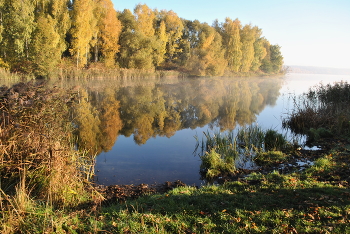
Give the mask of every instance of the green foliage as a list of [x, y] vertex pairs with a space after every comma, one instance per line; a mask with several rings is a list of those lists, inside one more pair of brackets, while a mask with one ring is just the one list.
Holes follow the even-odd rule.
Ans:
[[256, 29], [256, 37], [257, 37], [253, 45], [254, 47], [254, 58], [252, 62], [251, 70], [254, 71], [258, 71], [262, 64], [263, 59], [264, 59], [267, 54], [266, 48], [264, 46], [264, 40], [266, 40], [265, 38], [261, 38], [261, 29]]
[[242, 27], [240, 21], [237, 19], [233, 21], [229, 18], [225, 18], [225, 23], [223, 23], [220, 30], [223, 38], [223, 45], [225, 49], [226, 47], [225, 57], [228, 62], [228, 66], [232, 71], [237, 72], [238, 72], [241, 66], [242, 62], [242, 58], [243, 54], [242, 49], [242, 45], [240, 33], [241, 27]]
[[49, 75], [51, 71], [55, 68], [61, 58], [60, 53], [61, 52], [60, 45], [60, 35], [55, 30], [55, 21], [49, 16], [40, 16], [37, 20], [37, 25], [36, 29], [33, 34], [33, 38], [32, 42], [30, 46], [30, 52], [31, 58], [35, 65], [34, 74], [39, 77], [45, 77]]
[[34, 19], [34, 3], [31, 1], [11, 0], [5, 0], [1, 10], [2, 14], [2, 25], [6, 30], [2, 30], [2, 57], [5, 53], [7, 55], [1, 58], [9, 64], [12, 71], [17, 64], [22, 62], [28, 60], [29, 54], [29, 46], [31, 42], [32, 34], [36, 26]]
[[324, 128], [320, 128], [316, 129], [312, 128], [307, 132], [307, 140], [308, 142], [312, 142], [320, 140], [322, 138], [328, 138], [333, 136], [333, 134], [328, 130]]
[[222, 38], [220, 34], [213, 28], [206, 24], [201, 24], [197, 21], [197, 29], [198, 41], [196, 42], [197, 46], [191, 50], [190, 58], [187, 61], [186, 67], [190, 70], [190, 74], [196, 76], [219, 76], [223, 75], [226, 67], [227, 63], [224, 57], [224, 51], [222, 48]]
[[242, 55], [242, 62], [241, 69], [239, 69], [243, 72], [247, 72], [251, 70], [252, 65], [254, 58], [254, 45], [256, 38], [257, 28], [250, 25], [245, 25], [241, 30], [240, 35], [241, 33], [242, 51], [245, 51]]
[[216, 152], [215, 148], [209, 151], [209, 153], [207, 152], [202, 156], [201, 157], [202, 162], [201, 165], [201, 170], [204, 176], [207, 180], [211, 180], [221, 175], [230, 174], [234, 173], [235, 169], [235, 167], [233, 161], [234, 158], [230, 155], [223, 155], [223, 157], [219, 154]]
[[143, 32], [143, 29], [138, 26], [138, 22], [133, 14], [128, 10], [124, 10], [118, 17], [122, 24], [123, 28], [121, 33], [120, 40], [121, 45], [117, 60], [118, 60], [120, 66], [125, 68], [148, 69], [154, 69], [153, 57], [154, 45], [155, 47], [154, 41], [156, 37], [153, 31], [149, 32]]
[[240, 128], [237, 134], [237, 138], [240, 145], [244, 147], [253, 148], [262, 149], [264, 141], [265, 132], [259, 126], [255, 125], [251, 125], [246, 128]]
[[287, 142], [284, 136], [281, 134], [275, 131], [275, 130], [270, 129], [266, 131], [264, 139], [265, 149], [266, 151], [275, 150], [280, 150], [285, 149]]
[[281, 47], [278, 45], [271, 45], [270, 49], [271, 53], [270, 58], [271, 62], [272, 70], [273, 73], [277, 73], [280, 72], [283, 64], [283, 57], [280, 50]]
[[332, 154], [328, 155], [326, 155], [317, 159], [311, 167], [306, 170], [306, 174], [310, 176], [310, 175], [315, 176], [327, 176], [331, 171], [335, 169], [335, 163], [332, 157]]
[[286, 160], [288, 156], [282, 152], [280, 151], [269, 151], [265, 152], [259, 152], [254, 159], [255, 162], [262, 166], [270, 166], [275, 165], [282, 162]]

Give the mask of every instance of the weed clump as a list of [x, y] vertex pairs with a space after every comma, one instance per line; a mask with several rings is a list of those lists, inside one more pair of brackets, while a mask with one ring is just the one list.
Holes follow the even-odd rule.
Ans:
[[[258, 126], [250, 126], [246, 128], [239, 129], [235, 135], [233, 131], [231, 131], [226, 134], [220, 134], [220, 133], [212, 135], [209, 133], [204, 133], [205, 137], [201, 142], [202, 148], [202, 152], [200, 157], [202, 161], [201, 168], [201, 174], [204, 179], [212, 181], [220, 176], [234, 174], [239, 168], [251, 163], [258, 162], [265, 165], [275, 164], [285, 160], [287, 156], [283, 154], [280, 150], [285, 149], [288, 143], [283, 135], [271, 129], [264, 131]], [[200, 145], [198, 140], [196, 150]]]
[[344, 81], [325, 85], [321, 84], [312, 88], [306, 93], [303, 94], [295, 104], [295, 108], [288, 118], [283, 119], [283, 126], [290, 129], [297, 134], [304, 134], [308, 136], [310, 142], [318, 140], [325, 137], [331, 137], [334, 135], [343, 135], [348, 136], [350, 132], [350, 111], [348, 107], [350, 103], [350, 84]]
[[233, 157], [223, 157], [219, 154], [218, 154], [214, 148], [210, 152], [206, 152], [203, 156], [201, 156], [202, 163], [200, 167], [201, 171], [203, 175], [206, 179], [211, 180], [223, 174], [229, 174], [234, 173], [235, 169], [236, 169], [234, 163]]

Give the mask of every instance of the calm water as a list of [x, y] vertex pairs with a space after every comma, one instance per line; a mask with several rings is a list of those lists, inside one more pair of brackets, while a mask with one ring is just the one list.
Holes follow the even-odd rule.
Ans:
[[85, 121], [80, 134], [87, 136], [85, 142], [86, 147], [96, 149], [97, 154], [95, 172], [97, 182], [104, 185], [119, 184], [162, 183], [166, 181], [180, 180], [187, 184], [202, 184], [199, 173], [200, 159], [193, 153], [196, 143], [195, 136], [202, 137], [203, 132], [209, 131], [214, 132], [237, 129], [237, 127], [255, 123], [265, 128], [272, 128], [282, 132], [281, 122], [282, 116], [292, 109], [293, 105], [290, 95], [305, 92], [311, 87], [321, 82], [325, 84], [343, 80], [350, 80], [350, 76], [293, 74], [289, 74], [281, 78], [209, 79], [178, 79], [143, 81], [126, 81], [117, 83], [108, 80], [108, 85], [101, 81], [93, 84], [87, 84], [86, 92], [82, 91], [81, 113], [87, 115], [85, 110], [90, 110], [91, 118]]

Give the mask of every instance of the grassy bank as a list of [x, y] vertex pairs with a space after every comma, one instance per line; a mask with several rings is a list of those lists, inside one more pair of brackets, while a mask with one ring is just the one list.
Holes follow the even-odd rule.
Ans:
[[[306, 94], [303, 103], [308, 105], [296, 105], [296, 109], [284, 123], [299, 133], [308, 134], [311, 144], [323, 146], [324, 150], [316, 152], [287, 147], [281, 136], [272, 131], [261, 132], [257, 129], [250, 129], [239, 132], [237, 136], [229, 135], [223, 137], [209, 136], [203, 145], [203, 149], [209, 153], [214, 149], [215, 153], [236, 155], [233, 150], [234, 145], [250, 151], [252, 146], [263, 145], [264, 150], [257, 150], [256, 163], [263, 165], [260, 169], [248, 174], [236, 174], [236, 181], [227, 181], [221, 185], [207, 185], [200, 188], [185, 186], [176, 188], [164, 193], [152, 193], [133, 199], [124, 200], [112, 196], [105, 202], [101, 196], [88, 182], [92, 165], [92, 159], [88, 153], [73, 151], [72, 129], [69, 119], [69, 107], [74, 98], [74, 93], [64, 93], [57, 88], [47, 89], [42, 83], [17, 85], [9, 89], [4, 88], [0, 90], [1, 189], [0, 233], [260, 233], [350, 233], [349, 217], [350, 213], [349, 167], [350, 163], [350, 143], [348, 139], [347, 110], [348, 100], [336, 98], [324, 100], [317, 92]], [[296, 166], [291, 166], [288, 171], [277, 167], [281, 163], [287, 165], [300, 158], [306, 158], [313, 161], [313, 165], [303, 170]], [[323, 95], [337, 87], [337, 92], [346, 97], [348, 85], [344, 83], [339, 86], [328, 86], [319, 93]], [[328, 109], [331, 104], [333, 117], [340, 122], [328, 121], [329, 115], [324, 115], [322, 111]], [[303, 115], [309, 112], [310, 104], [318, 106], [312, 118], [307, 118]], [[318, 120], [323, 130], [314, 121], [319, 115], [326, 116], [324, 121]], [[234, 160], [229, 157], [222, 164], [231, 164]], [[250, 134], [255, 131], [255, 137]]]

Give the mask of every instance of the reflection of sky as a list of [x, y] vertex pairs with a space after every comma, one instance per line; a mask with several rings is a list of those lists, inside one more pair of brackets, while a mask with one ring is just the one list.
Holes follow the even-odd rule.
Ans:
[[[137, 145], [134, 141], [133, 136], [128, 137], [120, 136], [111, 151], [99, 155], [96, 160], [96, 173], [99, 183], [108, 185], [111, 184], [119, 184], [162, 183], [166, 181], [174, 181], [178, 179], [188, 184], [201, 184], [199, 172], [200, 162], [199, 157], [192, 154], [196, 145], [195, 134], [201, 141], [203, 131], [207, 131], [207, 127], [192, 129], [186, 129], [176, 132], [171, 138], [163, 137], [150, 138], [144, 145]], [[335, 81], [346, 80], [350, 81], [350, 76], [317, 75], [295, 74], [288, 74], [280, 91], [281, 94], [277, 100], [275, 106], [266, 106], [264, 110], [257, 116], [257, 123], [265, 129], [271, 128], [276, 130], [281, 131], [282, 127], [282, 114], [285, 114], [293, 108], [289, 94], [300, 94], [307, 91], [311, 87], [318, 84], [322, 81], [324, 85]], [[210, 132], [217, 131], [217, 129], [210, 130]]]

